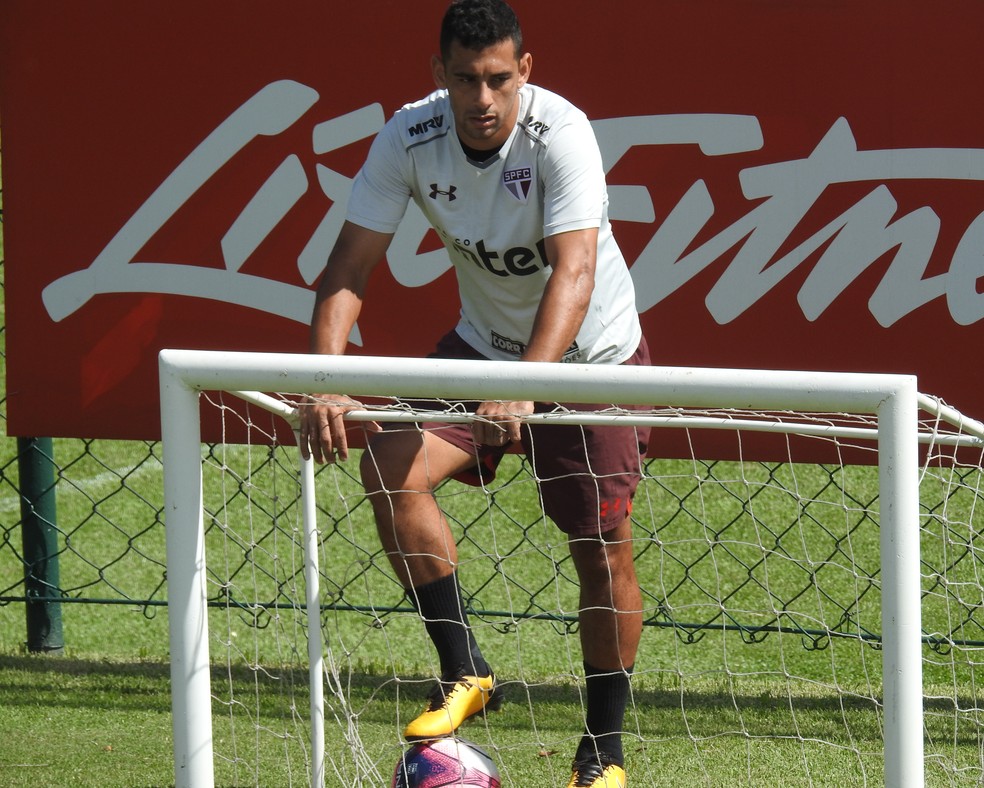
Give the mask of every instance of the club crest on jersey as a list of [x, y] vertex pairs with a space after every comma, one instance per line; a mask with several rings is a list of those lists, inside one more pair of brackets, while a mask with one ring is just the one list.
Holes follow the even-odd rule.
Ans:
[[518, 200], [522, 202], [526, 202], [532, 185], [532, 171], [530, 167], [524, 167], [504, 171], [503, 176], [503, 184], [510, 193]]

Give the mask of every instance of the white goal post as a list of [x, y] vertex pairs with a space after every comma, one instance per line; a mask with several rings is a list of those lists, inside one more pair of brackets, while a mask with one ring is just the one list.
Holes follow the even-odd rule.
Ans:
[[[895, 375], [645, 367], [598, 367], [550, 364], [164, 350], [159, 357], [162, 424], [175, 773], [177, 786], [213, 785], [212, 719], [202, 493], [200, 395], [203, 391], [247, 392], [262, 391], [290, 394], [345, 393], [384, 397], [396, 394], [462, 400], [526, 400], [658, 405], [668, 408], [827, 412], [873, 414], [877, 419], [880, 510], [880, 554], [885, 785], [921, 787], [924, 773], [920, 571], [918, 409], [927, 406], [911, 376]], [[311, 664], [311, 783], [318, 786], [324, 778], [320, 701], [322, 643], [313, 637], [308, 651]], [[304, 573], [307, 580], [307, 605], [315, 631], [318, 612], [318, 572], [313, 530], [304, 537], [311, 542]], [[621, 414], [618, 423], [662, 426], [663, 416]], [[699, 428], [735, 427], [706, 418]], [[309, 463], [302, 473], [302, 484], [313, 483]], [[952, 414], [937, 406], [937, 415], [944, 420]], [[571, 415], [573, 421], [600, 417]]]

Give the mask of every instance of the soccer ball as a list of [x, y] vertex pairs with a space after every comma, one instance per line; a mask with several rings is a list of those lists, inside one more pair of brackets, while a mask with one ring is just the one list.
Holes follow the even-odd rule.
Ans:
[[485, 751], [475, 744], [458, 738], [443, 738], [438, 740], [416, 743], [403, 753], [396, 767], [390, 788], [434, 788], [475, 786], [481, 788], [500, 788], [500, 776], [495, 763]]

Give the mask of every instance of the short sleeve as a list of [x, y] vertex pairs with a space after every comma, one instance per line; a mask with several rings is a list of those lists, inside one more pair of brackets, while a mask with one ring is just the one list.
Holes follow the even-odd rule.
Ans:
[[547, 146], [541, 167], [544, 191], [544, 236], [575, 230], [600, 227], [603, 219], [607, 193], [601, 156], [595, 136], [587, 118], [582, 114], [560, 128]]
[[407, 173], [408, 159], [402, 145], [397, 124], [391, 119], [375, 138], [365, 162], [354, 180], [347, 210], [347, 219], [354, 224], [379, 232], [390, 234], [394, 233], [403, 217], [411, 194]]

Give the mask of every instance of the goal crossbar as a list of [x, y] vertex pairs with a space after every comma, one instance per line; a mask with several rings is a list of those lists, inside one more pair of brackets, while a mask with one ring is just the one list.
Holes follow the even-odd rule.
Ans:
[[[922, 691], [918, 475], [918, 410], [922, 400], [912, 375], [607, 366], [602, 379], [594, 366], [552, 364], [164, 350], [159, 357], [167, 546], [168, 592], [176, 785], [211, 785], [213, 781], [209, 664], [198, 397], [201, 391], [255, 392], [274, 391], [289, 394], [357, 393], [363, 396], [392, 396], [396, 380], [402, 394], [443, 399], [532, 400], [650, 404], [672, 408], [839, 412], [876, 416], [879, 465], [882, 602], [885, 783], [890, 786], [923, 786]], [[940, 409], [936, 415], [945, 420], [953, 415]]]

